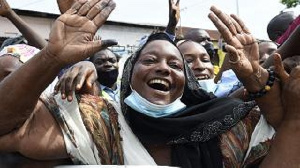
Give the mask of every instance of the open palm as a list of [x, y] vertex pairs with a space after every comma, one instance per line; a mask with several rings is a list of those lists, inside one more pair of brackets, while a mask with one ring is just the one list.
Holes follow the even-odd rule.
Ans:
[[105, 41], [104, 40], [94, 41], [93, 38], [95, 34], [99, 27], [101, 27], [115, 7], [115, 3], [111, 0], [92, 0], [85, 3], [77, 2], [64, 14], [59, 17], [55, 22], [49, 37], [49, 43], [46, 49], [47, 53], [56, 60], [59, 64], [70, 64], [75, 63], [84, 59], [90, 56], [97, 51], [104, 47], [115, 44], [115, 42], [109, 40]]
[[231, 67], [235, 72], [239, 78], [246, 78], [253, 74], [257, 72], [259, 68], [259, 58], [258, 45], [256, 40], [242, 21], [238, 17], [234, 15], [228, 15], [224, 13], [220, 10], [213, 6], [211, 9], [212, 13], [209, 14], [209, 17], [221, 34], [224, 39], [228, 45], [226, 47], [229, 56], [231, 61]]

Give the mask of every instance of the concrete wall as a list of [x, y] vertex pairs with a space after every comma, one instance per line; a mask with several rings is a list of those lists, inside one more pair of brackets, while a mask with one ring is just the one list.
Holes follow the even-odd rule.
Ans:
[[[150, 33], [154, 30], [153, 29], [149, 27], [145, 27], [130, 25], [122, 25], [116, 24], [108, 25], [110, 24], [106, 24], [100, 28], [97, 33], [99, 35], [104, 39], [116, 39], [119, 43], [120, 46], [124, 46], [129, 50], [134, 46], [138, 45], [140, 39], [145, 35], [151, 34]], [[34, 17], [26, 16], [22, 16], [20, 17], [26, 21], [36, 32], [40, 34], [43, 38], [48, 39], [49, 34], [52, 24], [53, 26], [54, 19], [48, 18]], [[14, 37], [18, 35], [20, 35], [20, 33], [16, 27], [8, 20], [6, 18], [0, 17], [0, 37]]]
[[[54, 19], [45, 18], [31, 17], [25, 16], [21, 16], [22, 19], [27, 23], [39, 34], [40, 34], [43, 38], [48, 39], [50, 29], [54, 21]], [[3, 37], [14, 37], [18, 35], [20, 35], [20, 33], [16, 27], [7, 19], [2, 17], [0, 17], [0, 36]]]

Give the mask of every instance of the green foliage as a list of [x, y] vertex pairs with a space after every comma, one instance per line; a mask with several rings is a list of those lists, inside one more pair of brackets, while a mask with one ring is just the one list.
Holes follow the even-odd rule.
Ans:
[[295, 7], [300, 4], [300, 0], [281, 0], [281, 3], [287, 6], [287, 8]]

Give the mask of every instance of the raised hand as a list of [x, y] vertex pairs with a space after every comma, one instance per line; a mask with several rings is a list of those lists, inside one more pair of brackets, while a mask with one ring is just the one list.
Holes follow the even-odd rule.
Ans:
[[59, 91], [61, 94], [63, 99], [67, 98], [68, 101], [72, 101], [73, 97], [73, 92], [79, 92], [82, 94], [97, 94], [94, 86], [95, 82], [97, 79], [97, 73], [95, 67], [93, 63], [89, 61], [83, 61], [74, 65], [70, 68], [64, 72], [55, 86], [55, 91], [56, 95]]
[[[286, 116], [290, 119], [294, 119], [294, 117], [299, 117], [300, 115], [299, 111], [300, 105], [299, 106], [300, 92], [300, 88], [299, 84], [300, 80], [300, 66], [298, 66], [292, 67], [291, 73], [289, 74], [285, 71], [284, 67], [284, 63], [282, 62], [281, 57], [279, 54], [274, 54], [274, 59], [275, 71], [281, 82], [281, 86], [282, 90], [281, 89], [282, 96], [281, 101], [282, 99], [283, 108], [285, 112], [285, 116]], [[296, 64], [298, 62], [295, 62], [295, 66]]]
[[179, 4], [180, 0], [177, 0], [176, 4], [175, 2], [174, 4], [174, 0], [169, 0], [169, 22], [175, 24], [176, 26], [180, 18], [180, 9]]
[[168, 25], [166, 29], [166, 33], [167, 32], [171, 34], [174, 34], [175, 36], [175, 31], [177, 23], [179, 22], [180, 16], [180, 9], [179, 4], [180, 0], [177, 0], [176, 4], [174, 1], [175, 0], [169, 0], [169, 20]]
[[221, 34], [224, 39], [227, 43], [226, 49], [228, 52], [229, 60], [231, 67], [235, 72], [237, 76], [243, 83], [248, 90], [255, 92], [260, 90], [264, 85], [264, 83], [268, 75], [266, 70], [260, 67], [259, 62], [259, 51], [258, 44], [256, 40], [245, 25], [237, 16], [233, 15], [228, 15], [224, 13], [216, 7], [212, 6], [211, 9], [212, 13], [209, 14], [209, 17]]
[[116, 5], [113, 0], [94, 0], [86, 1], [83, 2], [79, 1], [74, 3], [74, 4], [66, 13], [62, 15], [56, 20], [52, 29], [50, 33], [48, 47], [47, 45], [45, 49], [47, 54], [50, 58], [55, 60], [59, 64], [64, 65], [76, 63], [92, 55], [96, 52], [103, 48], [113, 45], [117, 44], [116, 41], [110, 40], [104, 40], [94, 41], [93, 38], [96, 32], [104, 23], [107, 19], [110, 14], [114, 9]]
[[4, 17], [8, 17], [7, 16], [12, 10], [9, 5], [6, 1], [7, 0], [0, 0], [0, 15]]

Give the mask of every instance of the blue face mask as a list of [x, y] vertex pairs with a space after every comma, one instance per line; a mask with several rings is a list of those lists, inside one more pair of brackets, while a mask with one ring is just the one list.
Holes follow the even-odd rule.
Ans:
[[180, 97], [173, 102], [169, 104], [165, 105], [160, 105], [154, 104], [150, 102], [144, 98], [139, 95], [135, 90], [132, 90], [132, 92], [124, 101], [127, 105], [136, 111], [151, 117], [157, 118], [169, 116], [184, 109], [186, 106], [185, 104], [181, 102]]
[[208, 92], [209, 94], [210, 92], [214, 93], [217, 88], [217, 84], [214, 83], [214, 79], [207, 79], [205, 80], [198, 80], [199, 85], [200, 83], [201, 88]]

